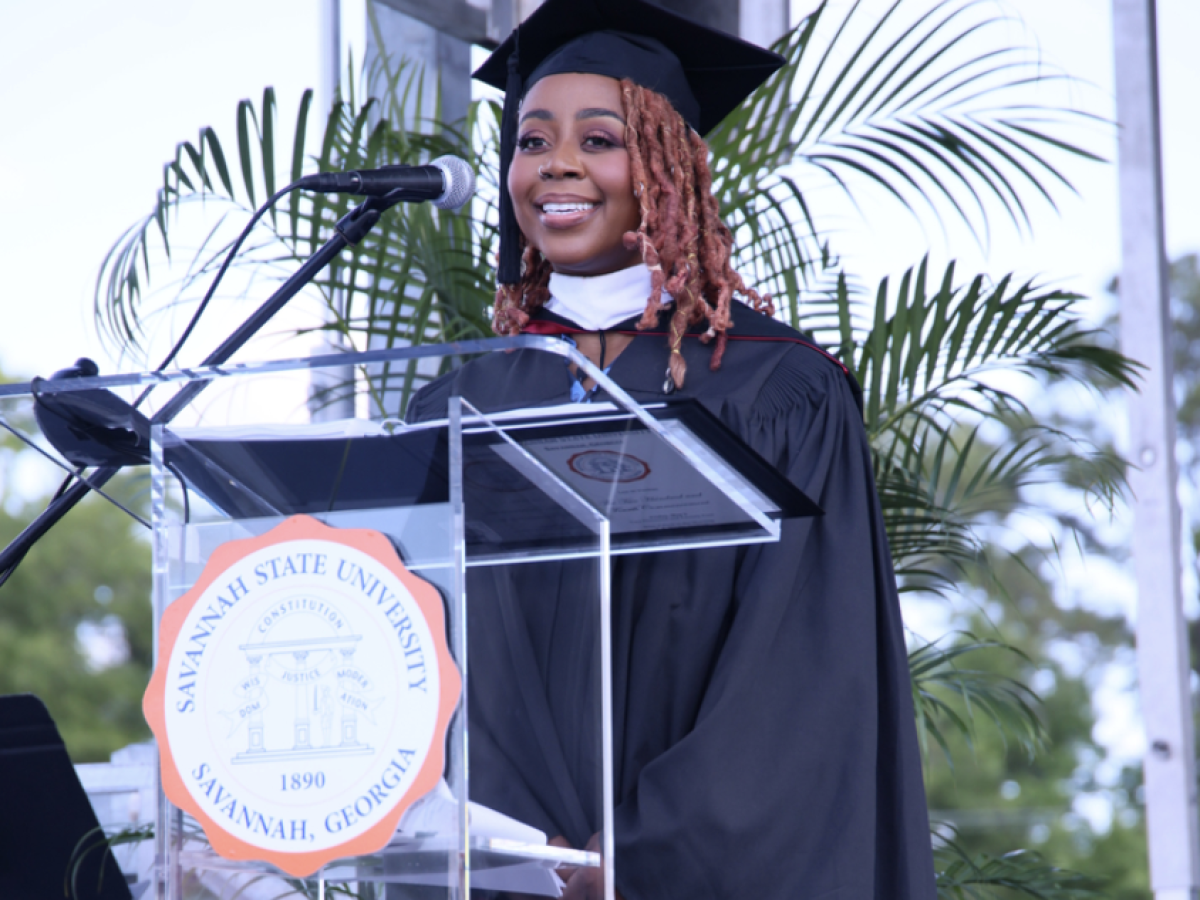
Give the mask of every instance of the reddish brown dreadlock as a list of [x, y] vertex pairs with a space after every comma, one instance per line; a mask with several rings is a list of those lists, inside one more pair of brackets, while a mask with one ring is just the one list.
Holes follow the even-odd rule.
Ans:
[[[683, 385], [686, 367], [680, 348], [687, 329], [706, 320], [709, 329], [701, 339], [706, 343], [715, 338], [710, 367], [718, 370], [726, 345], [726, 331], [732, 326], [730, 303], [735, 292], [749, 299], [755, 309], [772, 315], [771, 299], [748, 288], [730, 265], [732, 234], [719, 217], [707, 157], [707, 147], [664, 96], [625, 79], [621, 81], [623, 110], [626, 120], [625, 140], [630, 159], [632, 188], [640, 203], [641, 221], [638, 230], [624, 235], [627, 248], [638, 247], [652, 275], [652, 290], [638, 330], [656, 327], [664, 291], [675, 301], [669, 329], [671, 377], [677, 388]], [[529, 320], [529, 314], [541, 308], [549, 299], [550, 265], [535, 247], [524, 246], [521, 281], [514, 285], [501, 285], [496, 295], [493, 328], [499, 335], [518, 334]]]

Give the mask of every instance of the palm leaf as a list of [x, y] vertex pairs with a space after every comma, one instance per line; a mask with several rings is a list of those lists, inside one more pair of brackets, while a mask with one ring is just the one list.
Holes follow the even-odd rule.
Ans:
[[[846, 61], [840, 69], [826, 71], [823, 65], [797, 67], [800, 89], [798, 105], [807, 107], [801, 131], [794, 137], [794, 157], [843, 174], [866, 170], [911, 208], [924, 198], [944, 200], [959, 218], [972, 225], [985, 225], [986, 217], [971, 217], [961, 199], [962, 190], [978, 205], [989, 196], [1012, 221], [1028, 223], [1021, 188], [1030, 188], [1053, 204], [1050, 183], [1069, 184], [1045, 156], [1048, 152], [1096, 160], [1097, 156], [1048, 130], [1033, 127], [1033, 120], [1046, 121], [1044, 101], [1034, 109], [1029, 103], [1030, 91], [1066, 78], [1056, 73], [1043, 74], [1026, 48], [994, 47], [988, 34], [1005, 23], [993, 14], [992, 5], [969, 0], [944, 0], [908, 24], [899, 17], [902, 0], [895, 0], [851, 51], [841, 51]], [[853, 34], [861, 4], [852, 5], [826, 49], [826, 61], [839, 50], [838, 38]], [[1053, 126], [1089, 117], [1070, 109], [1055, 109]]]
[[[1081, 327], [1073, 310], [1077, 295], [1055, 289], [1041, 289], [1033, 282], [1018, 283], [1009, 275], [992, 284], [979, 275], [965, 285], [955, 285], [955, 264], [947, 265], [935, 287], [930, 284], [928, 258], [904, 273], [894, 292], [887, 278], [880, 282], [870, 329], [860, 329], [843, 360], [851, 366], [868, 396], [866, 418], [868, 431], [874, 438], [893, 430], [898, 422], [919, 411], [939, 410], [956, 401], [981, 411], [1020, 401], [988, 379], [1000, 368], [1007, 367], [1089, 385], [1132, 385], [1136, 366], [1117, 352], [1097, 346], [1094, 332]], [[815, 301], [813, 306], [846, 305], [844, 296]], [[817, 334], [831, 344], [845, 344], [845, 334]]]
[[946, 841], [935, 849], [938, 900], [1000, 900], [1017, 896], [1031, 897], [1037, 900], [1080, 900], [1105, 897], [1098, 880], [1054, 866], [1032, 851], [1021, 850], [998, 856], [980, 854], [973, 857], [952, 841]]
[[[390, 104], [388, 118], [378, 118], [379, 103], [336, 102], [325, 122], [316, 159], [305, 160], [312, 95], [306, 93], [298, 108], [290, 144], [291, 158], [281, 164], [277, 159], [279, 126], [274, 94], [268, 89], [259, 108], [243, 100], [236, 111], [236, 151], [229, 152], [214, 129], [204, 128], [195, 144], [185, 141], [167, 166], [153, 212], [126, 232], [109, 252], [97, 281], [96, 310], [106, 336], [129, 348], [145, 341], [147, 320], [187, 305], [191, 291], [207, 285], [225, 255], [232, 224], [250, 214], [257, 199], [275, 189], [278, 171], [288, 171], [293, 179], [307, 169], [325, 171], [423, 161], [447, 153], [472, 157], [463, 133], [437, 127], [429, 121], [406, 125], [398, 120], [403, 108]], [[370, 234], [312, 282], [330, 313], [327, 328], [369, 347], [483, 336], [489, 331], [485, 312], [491, 300], [489, 254], [494, 239], [486, 222], [410, 204], [390, 210]], [[281, 279], [318, 249], [354, 201], [345, 196], [292, 194], [284, 214], [260, 222], [261, 237], [235, 264], [260, 273], [266, 265]], [[171, 298], [147, 309], [147, 289], [158, 262], [170, 262], [171, 234], [179, 217], [191, 204], [202, 203], [209, 217], [217, 209], [219, 218], [193, 256], [185, 277], [169, 283]], [[391, 94], [402, 96], [419, 88], [420, 72], [404, 63], [387, 71]], [[392, 414], [416, 382], [430, 377], [430, 373], [410, 372], [402, 396], [387, 399]], [[394, 372], [371, 373], [373, 381], [391, 382]]]
[[1122, 468], [1109, 450], [1092, 446], [1032, 417], [1020, 396], [1008, 386], [1014, 373], [1088, 385], [1132, 383], [1135, 368], [1129, 360], [1096, 344], [1093, 333], [1079, 326], [1073, 310], [1076, 296], [1004, 278], [993, 284], [978, 276], [958, 286], [953, 263], [932, 278], [927, 260], [903, 274], [894, 288], [887, 278], [880, 283], [867, 321], [840, 278], [834, 290], [808, 304], [802, 320], [817, 339], [832, 347], [858, 379], [865, 393], [865, 421], [874, 452], [875, 474], [897, 574], [904, 590], [946, 591], [982, 547], [973, 524], [1029, 484], [1060, 480], [1069, 469], [1074, 483], [1103, 503], [1111, 503], [1120, 492]]
[[942, 0], [910, 20], [903, 18], [909, 4], [896, 0], [873, 20], [859, 1], [837, 16], [824, 3], [774, 45], [787, 64], [708, 136], [712, 159], [714, 192], [737, 239], [739, 264], [754, 272], [759, 285], [784, 300], [783, 307], [796, 310], [800, 292], [831, 263], [827, 238], [806, 196], [831, 183], [857, 207], [861, 184], [872, 184], [912, 213], [931, 212], [937, 222], [957, 218], [986, 240], [993, 207], [1020, 227], [1028, 227], [1030, 214], [1025, 195], [1031, 192], [1053, 205], [1054, 187], [1072, 187], [1054, 159], [1099, 158], [1062, 135], [1066, 128], [1095, 118], [1074, 109], [1044, 103], [1045, 87], [1070, 80], [1056, 72], [1045, 72], [1030, 49], [1007, 46], [1006, 22], [986, 0]]
[[963, 634], [958, 642], [945, 646], [938, 642], [924, 643], [909, 652], [909, 662], [914, 704], [917, 712], [918, 732], [927, 754], [928, 741], [931, 737], [943, 751], [948, 761], [953, 762], [944, 728], [951, 727], [971, 744], [980, 722], [985, 721], [994, 726], [1005, 741], [1012, 738], [1032, 757], [1045, 742], [1046, 732], [1037, 712], [1040, 701], [1030, 689], [1014, 678], [981, 668], [966, 668], [961, 665], [968, 658], [979, 653], [997, 651], [1015, 654], [1028, 661], [1020, 651], [1002, 642], [978, 639], [969, 634]]

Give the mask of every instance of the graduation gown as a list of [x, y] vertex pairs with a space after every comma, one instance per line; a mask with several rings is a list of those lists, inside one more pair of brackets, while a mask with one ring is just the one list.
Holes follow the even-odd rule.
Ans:
[[[682, 348], [688, 365], [685, 387], [671, 396], [696, 398], [823, 508], [823, 516], [784, 521], [779, 543], [620, 557], [612, 563], [616, 883], [626, 900], [870, 900], [933, 900], [935, 893], [927, 814], [899, 604], [861, 417], [861, 393], [841, 364], [783, 324], [737, 303], [722, 367], [710, 372], [711, 351], [692, 332]], [[599, 829], [597, 719], [589, 702], [597, 651], [583, 586], [594, 584], [594, 561], [469, 569], [471, 797], [581, 846]], [[524, 350], [486, 355], [421, 390], [409, 407], [410, 421], [441, 417], [453, 391], [487, 411], [569, 402], [571, 377], [561, 356]], [[663, 401], [668, 349], [662, 332], [635, 332], [632, 320], [618, 328], [638, 335], [611, 365], [610, 376], [641, 403]], [[543, 311], [530, 321], [530, 333], [571, 331], [572, 324]]]

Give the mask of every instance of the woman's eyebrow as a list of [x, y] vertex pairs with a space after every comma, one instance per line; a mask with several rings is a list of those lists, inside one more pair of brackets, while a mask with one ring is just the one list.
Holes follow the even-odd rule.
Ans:
[[[585, 108], [575, 115], [576, 120], [600, 117], [611, 117], [617, 119], [624, 126], [625, 120], [619, 113], [605, 108]], [[533, 109], [521, 115], [519, 122], [523, 123], [529, 119], [534, 119], [546, 121], [553, 121], [555, 117], [548, 109]]]
[[624, 119], [618, 112], [603, 108], [586, 108], [578, 112], [575, 116], [576, 120], [580, 120], [598, 117], [611, 117], [617, 119], [622, 125], [626, 124]]
[[550, 111], [543, 109], [534, 109], [522, 114], [519, 121], [522, 123], [529, 119], [535, 119], [549, 121], [553, 121], [554, 117]]

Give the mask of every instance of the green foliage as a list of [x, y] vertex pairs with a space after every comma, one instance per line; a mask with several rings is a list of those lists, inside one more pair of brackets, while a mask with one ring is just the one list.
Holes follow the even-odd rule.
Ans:
[[[92, 495], [37, 544], [0, 592], [0, 694], [33, 692], [45, 702], [75, 763], [106, 761], [113, 750], [150, 737], [140, 707], [152, 662], [153, 642], [150, 597], [150, 547], [143, 528], [106, 501]], [[96, 668], [81, 645], [78, 635], [89, 627], [99, 627], [127, 646], [127, 657], [118, 664]], [[10, 507], [0, 504], [0, 545], [6, 545], [44, 505], [44, 497]], [[109, 484], [124, 499], [139, 499], [139, 486], [127, 477]]]
[[[307, 167], [325, 171], [420, 163], [445, 154], [461, 156], [481, 168], [480, 154], [473, 150], [468, 136], [495, 124], [491, 107], [476, 106], [460, 131], [422, 118], [407, 98], [420, 95], [421, 71], [404, 63], [387, 72], [388, 100], [357, 102], [353, 95], [336, 103], [319, 131], [320, 154], [308, 161], [312, 92], [305, 92], [297, 110], [286, 164], [278, 164], [280, 128], [273, 89], [265, 89], [259, 108], [244, 100], [237, 107], [236, 168], [230, 165], [231, 154], [211, 127], [202, 129], [196, 142], [182, 142], [167, 165], [153, 212], [128, 230], [107, 254], [97, 280], [96, 311], [103, 334], [129, 351], [139, 350], [146, 338], [145, 319], [178, 306], [182, 298], [209, 283], [229, 249], [231, 224], [250, 215], [261, 198], [274, 192], [286, 172], [286, 181], [297, 180]], [[439, 343], [490, 336], [491, 268], [486, 262], [494, 239], [491, 227], [466, 215], [440, 211], [427, 204], [401, 204], [390, 210], [360, 243], [345, 250], [339, 259], [311, 282], [326, 309], [326, 323], [316, 328], [340, 334], [347, 342], [377, 348], [406, 343]], [[255, 270], [267, 269], [288, 274], [317, 251], [355, 202], [349, 195], [294, 192], [260, 224], [260, 232], [234, 265]], [[180, 281], [166, 287], [176, 294], [162, 307], [147, 306], [145, 293], [157, 259], [171, 260], [171, 234], [180, 211], [198, 203], [213, 223]], [[404, 404], [419, 376], [414, 365], [359, 373], [381, 409], [385, 393], [399, 389]]]
[[[1097, 774], [1108, 761], [1092, 736], [1096, 722], [1089, 700], [1099, 675], [1129, 652], [1130, 636], [1123, 618], [1102, 616], [1082, 609], [1064, 609], [1055, 602], [1049, 582], [1040, 571], [1048, 567], [1041, 548], [1032, 542], [1011, 554], [995, 553], [984, 563], [967, 572], [968, 581], [980, 587], [1000, 583], [1008, 591], [1002, 602], [992, 601], [971, 615], [967, 624], [977, 633], [991, 634], [995, 646], [971, 654], [971, 667], [1003, 683], [1038, 684], [1040, 699], [1036, 706], [1043, 742], [1036, 755], [1012, 739], [1012, 730], [986, 717], [978, 717], [973, 732], [944, 728], [948, 752], [928, 759], [926, 782], [932, 817], [941, 829], [951, 828], [956, 850], [974, 859], [1001, 846], [1031, 846], [1057, 866], [1080, 870], [1102, 883], [1104, 896], [1119, 900], [1131, 900], [1148, 895], [1144, 831], [1136, 791], [1141, 775], [1127, 771], [1115, 786]], [[1112, 819], [1107, 828], [1095, 826], [1074, 809], [1080, 797], [1092, 798], [1092, 808], [1110, 803]]]
[[[141, 698], [152, 665], [153, 635], [150, 596], [150, 547], [144, 528], [107, 501], [93, 495], [33, 547], [22, 564], [0, 590], [0, 694], [34, 693], [44, 700], [75, 763], [107, 761], [112, 751], [150, 736], [141, 712]], [[27, 406], [0, 405], [0, 546], [6, 546], [44, 506], [50, 498], [19, 493], [20, 481], [29, 478], [20, 465], [34, 453], [12, 433], [35, 434], [33, 417]], [[132, 510], [147, 515], [144, 478], [126, 475], [109, 482], [108, 493]], [[99, 635], [91, 640], [115, 641], [124, 658], [113, 664], [95, 665], [80, 638], [90, 632]]]
[[942, 723], [948, 724], [970, 745], [980, 719], [986, 720], [1006, 739], [1012, 736], [1031, 759], [1043, 748], [1045, 739], [1043, 725], [1036, 711], [1039, 699], [1026, 684], [1014, 677], [981, 668], [962, 668], [960, 664], [967, 656], [974, 657], [982, 651], [993, 649], [1025, 656], [1019, 650], [1003, 642], [977, 640], [973, 635], [965, 634], [961, 640], [943, 648], [934, 643], [923, 644], [910, 652], [909, 661], [914, 701], [923, 748], [928, 757], [928, 737], [932, 737], [943, 751], [948, 764], [953, 765], [954, 756]]
[[1075, 109], [1049, 108], [1041, 97], [1030, 103], [1030, 89], [1066, 79], [1062, 74], [1044, 72], [1024, 47], [1003, 46], [993, 39], [1000, 19], [994, 5], [976, 0], [941, 0], [923, 10], [904, 0], [894, 0], [881, 15], [857, 2], [840, 15], [823, 3], [774, 47], [788, 60], [786, 66], [707, 138], [713, 154], [714, 191], [737, 238], [739, 267], [773, 292], [797, 328], [803, 315], [799, 294], [816, 268], [818, 274], [835, 259], [817, 225], [820, 213], [805, 197], [809, 189], [832, 184], [855, 205], [860, 198], [859, 183], [875, 185], [923, 221], [959, 220], [985, 239], [993, 209], [1019, 225], [1029, 226], [1028, 191], [1053, 205], [1052, 188], [1069, 185], [1056, 161], [1098, 157], [1060, 136], [1063, 123], [1091, 118]]
[[1064, 870], [1047, 863], [1035, 852], [1020, 850], [999, 856], [986, 854], [970, 855], [950, 841], [935, 852], [938, 864], [938, 878], [937, 883], [939, 900], [998, 900], [1021, 896], [1045, 899], [1052, 897], [1066, 899], [1097, 897], [1100, 883], [1079, 873]]
[[[829, 296], [811, 302], [802, 320], [812, 334], [833, 348], [864, 386], [866, 427], [874, 450], [875, 472], [897, 572], [904, 590], [939, 590], [953, 585], [954, 576], [947, 563], [960, 567], [977, 556], [980, 548], [976, 523], [998, 496], [1013, 497], [1023, 486], [1060, 480], [1067, 468], [1086, 493], [1109, 504], [1119, 492], [1121, 471], [1112, 454], [1035, 418], [1011, 384], [1013, 379], [1104, 386], [1132, 384], [1133, 365], [1113, 350], [1097, 344], [1095, 332], [1080, 327], [1073, 307], [1077, 296], [1004, 277], [993, 284], [978, 275], [964, 285], [956, 283], [953, 262], [933, 282], [926, 259], [917, 266], [903, 274], [894, 292], [886, 279], [880, 284], [869, 326], [857, 321], [844, 276]], [[980, 435], [1004, 430], [1008, 439], [987, 444]]]

